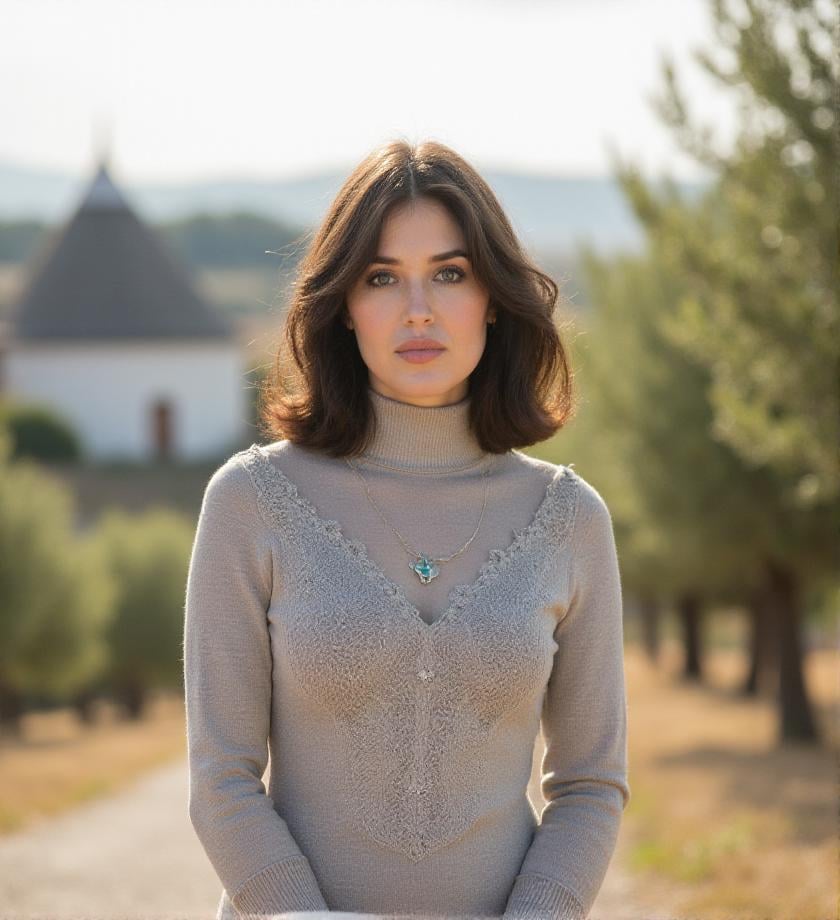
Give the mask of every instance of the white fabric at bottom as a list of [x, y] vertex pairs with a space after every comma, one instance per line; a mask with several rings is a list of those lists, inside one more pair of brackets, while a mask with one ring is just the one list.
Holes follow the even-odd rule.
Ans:
[[215, 920], [239, 920], [238, 915], [229, 898], [226, 890], [223, 890], [218, 906]]

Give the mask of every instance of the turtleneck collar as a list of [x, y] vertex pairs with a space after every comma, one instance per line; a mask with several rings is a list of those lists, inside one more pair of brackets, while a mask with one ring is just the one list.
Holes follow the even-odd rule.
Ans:
[[474, 465], [491, 455], [483, 450], [469, 427], [470, 394], [455, 404], [432, 407], [419, 406], [387, 397], [368, 386], [368, 391], [376, 421], [373, 439], [359, 460], [414, 472], [438, 472], [453, 471]]

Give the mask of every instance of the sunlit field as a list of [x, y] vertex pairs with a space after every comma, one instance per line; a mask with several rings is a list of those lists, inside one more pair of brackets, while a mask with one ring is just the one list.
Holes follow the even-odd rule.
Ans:
[[665, 643], [659, 667], [653, 668], [635, 645], [625, 653], [629, 700], [630, 798], [615, 859], [634, 880], [633, 898], [638, 906], [667, 912], [674, 918], [793, 920], [826, 920], [837, 916], [837, 835], [838, 659], [837, 651], [813, 651], [807, 660], [806, 676], [827, 746], [819, 750], [802, 746], [777, 747], [777, 718], [774, 700], [746, 701], [735, 697], [747, 664], [741, 652], [720, 650], [706, 657], [706, 684], [698, 688], [680, 684], [681, 651], [676, 644]]

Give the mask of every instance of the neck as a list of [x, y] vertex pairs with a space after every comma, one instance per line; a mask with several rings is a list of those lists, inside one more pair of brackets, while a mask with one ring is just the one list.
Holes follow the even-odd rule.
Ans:
[[404, 402], [382, 395], [369, 386], [368, 391], [375, 418], [375, 432], [370, 444], [359, 458], [363, 461], [413, 472], [447, 472], [475, 465], [491, 455], [483, 450], [469, 426], [470, 395], [451, 405], [427, 407]]

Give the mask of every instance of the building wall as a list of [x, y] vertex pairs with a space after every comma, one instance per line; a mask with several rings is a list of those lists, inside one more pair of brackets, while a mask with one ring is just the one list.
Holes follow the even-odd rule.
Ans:
[[95, 459], [151, 460], [157, 455], [153, 407], [158, 400], [165, 400], [171, 407], [172, 457], [182, 460], [195, 460], [222, 455], [248, 437], [249, 391], [241, 354], [235, 343], [175, 342], [121, 343], [28, 343], [11, 341], [5, 358], [4, 391], [8, 397], [45, 403], [63, 415], [78, 433], [88, 454]]

